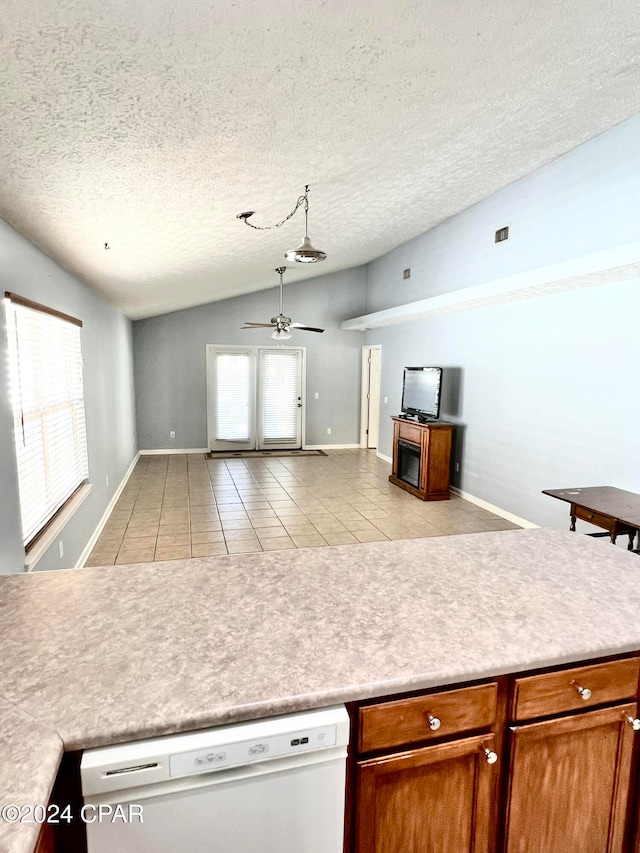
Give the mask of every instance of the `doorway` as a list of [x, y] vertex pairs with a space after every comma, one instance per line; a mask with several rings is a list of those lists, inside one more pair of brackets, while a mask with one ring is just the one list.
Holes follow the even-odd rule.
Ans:
[[303, 442], [305, 349], [282, 347], [250, 347], [207, 345], [206, 357], [207, 375], [207, 414], [208, 446], [211, 451], [229, 450], [300, 449]]
[[380, 396], [381, 345], [363, 346], [362, 359], [362, 384], [361, 407], [361, 427], [360, 444], [362, 448], [374, 449], [378, 448]]

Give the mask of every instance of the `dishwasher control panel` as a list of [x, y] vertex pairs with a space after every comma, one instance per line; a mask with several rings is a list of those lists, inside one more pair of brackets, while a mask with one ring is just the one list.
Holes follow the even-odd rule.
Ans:
[[245, 766], [254, 767], [253, 774], [260, 776], [271, 759], [275, 759], [274, 765], [284, 766], [318, 762], [330, 752], [343, 752], [345, 758], [349, 735], [349, 717], [344, 706], [334, 706], [240, 722], [204, 729], [85, 750], [82, 757], [80, 772], [84, 799], [135, 789], [136, 796], [158, 784], [184, 787], [190, 778], [199, 786], [210, 784], [204, 777], [209, 775], [211, 784], [223, 780], [227, 769], [233, 777]]
[[169, 758], [170, 777], [175, 777], [210, 772], [255, 762], [293, 755], [303, 752], [335, 746], [337, 739], [336, 725], [328, 725], [295, 732], [273, 735], [255, 739], [226, 744], [222, 747], [207, 748], [171, 754]]

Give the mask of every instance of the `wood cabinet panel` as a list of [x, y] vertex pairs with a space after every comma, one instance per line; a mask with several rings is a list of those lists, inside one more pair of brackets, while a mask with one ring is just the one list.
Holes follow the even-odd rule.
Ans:
[[358, 766], [358, 783], [356, 841], [356, 853], [490, 853], [491, 806], [497, 766], [488, 764], [483, 749], [494, 749], [494, 736], [489, 735], [470, 738], [362, 762]]
[[622, 853], [634, 738], [634, 732], [626, 717], [636, 716], [636, 704], [629, 704], [511, 728], [511, 749], [504, 853], [568, 853], [573, 850], [582, 853]]
[[420, 445], [422, 437], [422, 433], [420, 427], [414, 424], [406, 422], [399, 422], [399, 437], [405, 440], [410, 441], [418, 445]]
[[[557, 714], [590, 707], [600, 704], [616, 702], [636, 697], [640, 672], [640, 658], [630, 658], [605, 663], [562, 670], [555, 672], [515, 679], [511, 716], [511, 720], [518, 721]], [[582, 698], [586, 695], [579, 692], [578, 688], [587, 689], [591, 692], [589, 698]]]
[[55, 849], [53, 824], [45, 823], [42, 826], [34, 853], [54, 853]]
[[[482, 685], [361, 707], [359, 711], [359, 728], [358, 749], [360, 753], [396, 747], [428, 739], [441, 738], [477, 729], [492, 727], [496, 717], [497, 683]], [[438, 728], [430, 728], [430, 721], [433, 726], [436, 719], [439, 723]]]

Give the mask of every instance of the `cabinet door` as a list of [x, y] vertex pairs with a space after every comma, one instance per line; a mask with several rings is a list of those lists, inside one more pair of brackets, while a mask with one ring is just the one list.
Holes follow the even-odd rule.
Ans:
[[635, 717], [636, 705], [620, 705], [612, 708], [511, 728], [511, 748], [506, 827], [505, 853], [621, 853], [623, 846], [634, 732], [627, 717]]
[[494, 737], [490, 735], [470, 738], [361, 762], [358, 766], [356, 853], [485, 853], [489, 852], [490, 812], [498, 767], [488, 763], [485, 749], [494, 750]]

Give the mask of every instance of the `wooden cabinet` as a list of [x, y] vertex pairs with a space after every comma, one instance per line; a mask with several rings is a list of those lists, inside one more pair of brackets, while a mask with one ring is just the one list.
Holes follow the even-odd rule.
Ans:
[[631, 657], [499, 678], [492, 682], [384, 700], [355, 703], [350, 707], [354, 727], [350, 765], [352, 821], [345, 850], [360, 853], [640, 853], [640, 783], [639, 755], [638, 688], [640, 657]]
[[453, 425], [442, 422], [435, 422], [423, 424], [393, 416], [394, 427], [392, 469], [392, 473], [389, 477], [390, 482], [409, 492], [422, 500], [450, 500], [450, 461]]
[[491, 735], [468, 738], [360, 762], [358, 768], [358, 786], [356, 848], [357, 853], [445, 853], [490, 853], [491, 808], [496, 766], [487, 762], [486, 749], [493, 751], [495, 738]]
[[356, 749], [360, 756], [355, 767], [356, 782], [354, 853], [490, 853], [495, 832], [495, 808], [499, 771], [497, 762], [498, 740], [493, 732], [497, 710], [497, 684], [493, 682], [450, 691], [438, 692], [361, 706], [353, 715], [357, 721], [355, 736]]
[[636, 697], [640, 672], [640, 657], [620, 660], [586, 666], [562, 669], [550, 673], [514, 678], [511, 720], [518, 721], [564, 713], [575, 710], [583, 710], [596, 706]]
[[628, 719], [636, 716], [636, 704], [626, 704], [511, 728], [510, 763], [506, 807], [506, 821], [504, 853], [566, 853], [573, 850], [582, 853], [623, 853], [634, 734]]
[[55, 853], [54, 835], [53, 824], [47, 823], [43, 823], [34, 853]]

